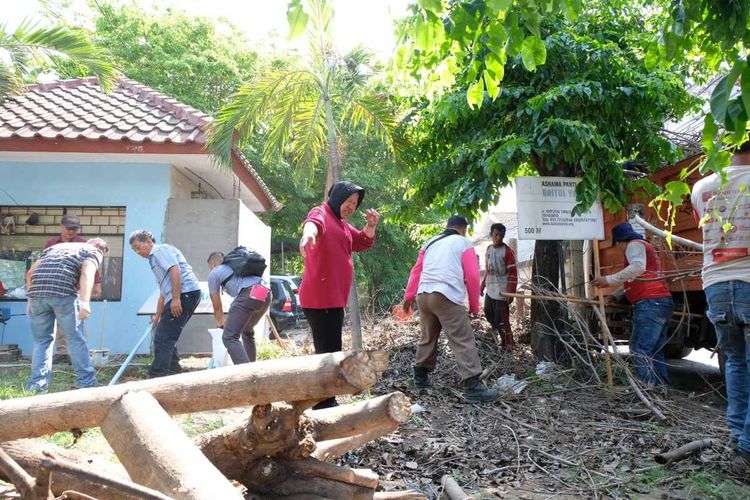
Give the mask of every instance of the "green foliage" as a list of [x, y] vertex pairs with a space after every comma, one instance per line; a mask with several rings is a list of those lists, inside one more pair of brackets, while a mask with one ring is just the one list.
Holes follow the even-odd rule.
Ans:
[[570, 21], [577, 18], [582, 10], [582, 0], [537, 2], [530, 0], [476, 0], [445, 3], [439, 0], [420, 0], [417, 6], [412, 6], [412, 17], [402, 25], [398, 65], [404, 71], [427, 86], [428, 94], [440, 93], [459, 77], [464, 81], [468, 90], [466, 100], [472, 108], [482, 106], [481, 94], [486, 90], [492, 100], [498, 96], [502, 84], [507, 56], [514, 57], [520, 54], [524, 66], [531, 72], [546, 62], [546, 51], [541, 26], [543, 20], [563, 15]]
[[576, 175], [584, 179], [577, 187], [578, 205], [574, 213], [584, 212], [598, 196], [608, 210], [617, 211], [625, 200], [625, 180], [618, 162], [633, 159], [653, 169], [668, 161], [679, 160], [678, 151], [658, 133], [666, 119], [681, 116], [696, 104], [686, 93], [680, 74], [658, 67], [648, 71], [642, 54], [649, 40], [638, 17], [622, 11], [616, 15], [582, 14], [574, 24], [562, 19], [547, 19], [538, 25], [545, 33], [546, 63], [529, 72], [522, 55], [508, 58], [502, 88], [494, 101], [485, 100], [482, 109], [475, 109], [464, 97], [474, 80], [469, 73], [442, 97], [427, 103], [415, 96], [415, 111], [412, 141], [415, 145], [409, 159], [413, 167], [415, 188], [409, 192], [405, 209], [416, 215], [424, 205], [440, 206], [444, 211], [471, 215], [494, 204], [497, 191], [521, 171], [531, 171], [543, 175]]
[[[311, 21], [305, 23], [310, 42], [311, 59], [303, 64], [293, 64], [280, 70], [268, 72], [243, 84], [228, 103], [220, 110], [209, 137], [209, 149], [223, 166], [229, 166], [233, 144], [243, 146], [254, 140], [259, 132], [263, 133], [263, 161], [270, 162], [284, 154], [310, 181], [321, 160], [327, 156], [331, 178], [339, 180], [338, 129], [346, 127], [359, 127], [379, 138], [394, 152], [400, 149], [400, 143], [395, 135], [396, 119], [385, 94], [373, 92], [370, 83], [370, 54], [362, 48], [355, 49], [342, 57], [337, 56], [333, 48], [331, 29], [333, 11], [330, 2], [323, 0], [309, 0], [306, 5], [295, 0], [289, 3], [290, 12], [304, 11]], [[290, 21], [292, 32], [298, 30], [300, 23], [295, 15]]]
[[44, 66], [60, 66], [64, 63], [79, 69], [89, 75], [97, 76], [103, 89], [108, 92], [113, 86], [118, 73], [108, 53], [101, 45], [92, 44], [81, 30], [64, 26], [41, 26], [30, 20], [25, 20], [13, 32], [7, 31], [5, 25], [0, 25], [0, 103], [10, 94], [19, 91], [24, 83], [29, 83], [33, 72]]
[[[145, 10], [136, 4], [100, 1], [95, 14], [93, 39], [98, 45], [108, 47], [114, 62], [127, 77], [152, 87], [171, 97], [208, 113], [216, 112], [235, 89], [255, 72], [261, 64], [256, 53], [244, 47], [243, 38], [235, 26], [227, 23], [220, 25], [212, 19], [190, 16], [184, 12], [173, 8]], [[79, 76], [77, 68], [68, 67], [66, 76]], [[265, 62], [264, 67], [272, 63]]]
[[283, 350], [276, 342], [262, 341], [257, 346], [257, 360], [259, 361], [283, 358], [287, 356], [287, 355]]

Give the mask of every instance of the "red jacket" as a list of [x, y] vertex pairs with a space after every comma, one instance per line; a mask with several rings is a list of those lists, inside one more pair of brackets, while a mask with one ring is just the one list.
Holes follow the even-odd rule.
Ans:
[[375, 238], [370, 238], [362, 231], [354, 227], [346, 221], [337, 217], [327, 203], [323, 204], [310, 210], [305, 221], [314, 223], [318, 229], [315, 245], [307, 248], [304, 260], [304, 271], [299, 293], [300, 305], [304, 308], [320, 309], [345, 307], [353, 278], [352, 252], [359, 252], [369, 249], [375, 242]]
[[[653, 246], [649, 243], [643, 240], [631, 240], [629, 244], [639, 243], [644, 245], [646, 252], [646, 271], [639, 276], [637, 280], [625, 282], [624, 285], [625, 296], [631, 304], [644, 299], [671, 297], [671, 293], [665, 281], [660, 274], [660, 262]], [[625, 261], [626, 268], [629, 263], [626, 256]]]

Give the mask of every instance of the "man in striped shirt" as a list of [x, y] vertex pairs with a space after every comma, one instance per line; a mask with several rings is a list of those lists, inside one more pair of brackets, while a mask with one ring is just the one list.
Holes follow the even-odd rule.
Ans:
[[95, 371], [90, 361], [88, 345], [83, 334], [83, 321], [91, 314], [90, 301], [95, 274], [108, 250], [106, 242], [98, 237], [83, 243], [61, 243], [48, 248], [27, 273], [27, 293], [28, 299], [27, 312], [30, 318], [34, 344], [32, 355], [32, 371], [26, 387], [30, 392], [43, 393], [47, 391], [51, 376], [54, 322], [57, 321], [67, 339], [69, 355], [76, 374], [77, 384], [81, 388], [98, 386], [95, 376]]

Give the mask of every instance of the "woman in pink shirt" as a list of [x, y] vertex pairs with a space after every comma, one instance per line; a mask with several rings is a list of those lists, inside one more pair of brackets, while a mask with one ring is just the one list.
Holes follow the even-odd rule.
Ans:
[[[310, 210], [303, 226], [303, 235], [300, 241], [300, 251], [304, 258], [304, 271], [299, 295], [300, 303], [311, 328], [316, 353], [336, 352], [342, 350], [342, 332], [344, 312], [353, 278], [352, 252], [365, 251], [374, 244], [376, 227], [379, 221], [379, 213], [373, 209], [366, 210], [366, 225], [359, 231], [347, 221], [360, 205], [365, 195], [365, 189], [346, 181], [339, 181], [331, 187], [327, 202]], [[315, 408], [336, 406], [335, 397], [317, 404]]]

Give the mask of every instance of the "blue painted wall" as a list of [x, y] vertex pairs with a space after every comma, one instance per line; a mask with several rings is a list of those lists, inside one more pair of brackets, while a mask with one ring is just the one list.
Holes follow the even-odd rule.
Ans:
[[[127, 237], [133, 230], [144, 228], [151, 230], [158, 241], [162, 241], [167, 203], [170, 196], [170, 184], [171, 166], [167, 164], [89, 163], [50, 163], [0, 162], [0, 185], [21, 205], [122, 206], [126, 206], [125, 247], [123, 253], [122, 301], [108, 303], [105, 321], [103, 346], [115, 353], [129, 352], [148, 326], [148, 317], [136, 317], [136, 312], [155, 288], [155, 280], [146, 260], [132, 252], [127, 243]], [[24, 315], [26, 302], [0, 301], [0, 306], [11, 308], [14, 315], [5, 327], [4, 342], [18, 344], [26, 356], [31, 354], [32, 337], [28, 319]], [[91, 316], [87, 323], [90, 348], [98, 348], [103, 303], [93, 302]], [[13, 205], [12, 201], [0, 190], [0, 204]], [[139, 352], [148, 354], [150, 346], [147, 341]]]

